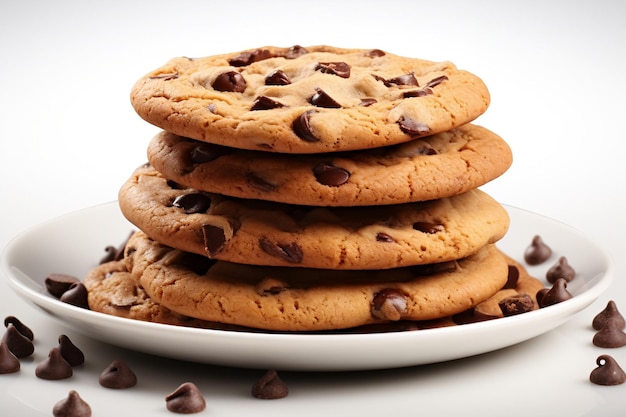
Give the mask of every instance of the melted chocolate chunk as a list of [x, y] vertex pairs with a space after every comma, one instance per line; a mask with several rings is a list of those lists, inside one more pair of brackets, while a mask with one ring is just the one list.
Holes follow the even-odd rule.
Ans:
[[620, 326], [621, 324], [617, 318], [609, 318], [604, 325], [594, 336], [592, 341], [595, 346], [606, 348], [616, 348], [626, 346], [626, 333], [624, 333]]
[[57, 380], [70, 378], [73, 374], [72, 366], [62, 357], [59, 348], [55, 347], [50, 350], [48, 358], [36, 366], [35, 375], [39, 378], [49, 380]]
[[614, 319], [618, 325], [619, 328], [623, 330], [626, 326], [626, 322], [621, 314], [618, 309], [615, 302], [611, 299], [607, 304], [604, 310], [599, 313], [593, 318], [592, 325], [593, 329], [598, 330], [602, 329], [606, 323], [610, 319]]
[[576, 273], [573, 267], [570, 266], [566, 258], [567, 257], [560, 257], [557, 263], [550, 268], [546, 273], [546, 278], [548, 282], [553, 283], [559, 278], [563, 278], [569, 282], [574, 279]]
[[229, 71], [218, 75], [211, 86], [217, 91], [226, 92], [236, 92], [240, 93], [246, 90], [247, 84], [245, 80], [241, 74], [237, 72], [233, 71]]
[[397, 321], [402, 319], [403, 315], [407, 310], [407, 300], [405, 294], [395, 289], [384, 289], [375, 294], [371, 306], [371, 313], [374, 318], [382, 320]]
[[211, 205], [211, 199], [208, 195], [201, 193], [189, 193], [178, 196], [172, 203], [173, 206], [181, 209], [187, 214], [202, 213], [206, 213], [209, 209]]
[[295, 242], [287, 244], [280, 244], [272, 241], [264, 236], [259, 239], [259, 244], [261, 249], [272, 256], [279, 258], [289, 263], [297, 264], [302, 262], [303, 255], [301, 247]]
[[389, 87], [389, 86], [393, 85], [412, 86], [420, 86], [413, 72], [411, 72], [406, 74], [396, 77], [390, 79], [384, 80], [385, 85]]
[[319, 140], [313, 133], [311, 129], [310, 122], [310, 118], [314, 111], [315, 110], [308, 110], [300, 115], [293, 121], [292, 125], [292, 129], [297, 136], [301, 139], [307, 142], [318, 142]]
[[55, 297], [59, 298], [74, 284], [80, 282], [78, 278], [70, 275], [64, 274], [53, 273], [46, 276], [44, 282], [45, 286], [48, 292]]
[[424, 136], [430, 133], [430, 128], [425, 124], [408, 117], [402, 116], [397, 122], [401, 130], [412, 137]]
[[505, 289], [515, 289], [517, 285], [519, 278], [519, 269], [514, 265], [508, 265], [508, 269], [507, 280], [506, 284], [502, 287]]
[[88, 292], [86, 288], [82, 283], [78, 282], [71, 285], [69, 289], [63, 293], [63, 294], [60, 298], [61, 301], [78, 307], [88, 309]]
[[540, 301], [538, 300], [540, 307], [545, 307], [565, 301], [574, 297], [567, 289], [567, 281], [562, 278], [558, 278], [555, 282], [551, 288], [543, 294]]
[[252, 386], [251, 393], [253, 397], [260, 399], [278, 399], [286, 397], [288, 394], [288, 386], [284, 383], [275, 370], [269, 370]]
[[530, 265], [536, 265], [540, 264], [544, 262], [551, 256], [552, 252], [551, 248], [545, 244], [541, 237], [537, 235], [532, 240], [531, 245], [527, 247], [524, 254], [524, 258], [526, 262]]
[[295, 45], [291, 47], [290, 47], [288, 51], [283, 56], [287, 59], [294, 59], [300, 57], [300, 56], [308, 54], [309, 52], [307, 49], [299, 45]]
[[85, 361], [85, 357], [82, 351], [70, 340], [68, 336], [64, 335], [60, 335], [58, 339], [59, 345], [59, 351], [61, 355], [71, 366], [75, 366], [82, 365]]
[[262, 49], [258, 49], [254, 51], [249, 51], [243, 52], [236, 56], [232, 58], [228, 61], [231, 66], [238, 67], [246, 66], [259, 61], [267, 59], [273, 57], [269, 50]]
[[114, 389], [126, 389], [135, 386], [137, 383], [137, 379], [136, 375], [128, 366], [124, 361], [119, 360], [115, 360], [99, 375], [99, 384], [104, 387]]
[[323, 73], [336, 75], [342, 78], [350, 78], [350, 72], [351, 68], [347, 63], [343, 62], [319, 62], [315, 69]]
[[288, 85], [292, 83], [289, 78], [285, 72], [279, 69], [273, 72], [265, 77], [265, 85], [278, 85], [276, 86], [284, 85]]
[[516, 315], [528, 312], [534, 310], [534, 303], [531, 297], [527, 294], [519, 294], [519, 295], [508, 297], [500, 301], [499, 301], [498, 305], [504, 317]]
[[434, 93], [432, 91], [430, 88], [421, 88], [423, 89], [407, 91], [403, 93], [403, 98], [423, 97]]
[[66, 398], [60, 401], [55, 404], [52, 411], [54, 417], [91, 417], [92, 413], [91, 408], [87, 402], [85, 402], [75, 390], [71, 390]]
[[376, 236], [376, 241], [388, 243], [395, 242], [395, 238], [394, 240], [389, 234], [383, 232], [379, 232]]
[[442, 75], [431, 80], [424, 86], [427, 88], [433, 88], [437, 86], [443, 82], [449, 79], [446, 75]]
[[336, 101], [329, 95], [320, 88], [315, 88], [315, 93], [308, 102], [318, 107], [329, 108], [341, 108], [341, 105]]
[[375, 57], [381, 57], [386, 55], [387, 54], [383, 51], [379, 49], [373, 49], [369, 51], [364, 55], [374, 58]]
[[251, 108], [252, 111], [267, 110], [284, 107], [283, 104], [275, 100], [265, 96], [260, 96], [256, 98], [256, 99]]
[[190, 159], [192, 163], [196, 164], [200, 164], [210, 162], [217, 159], [222, 156], [228, 154], [232, 151], [226, 147], [207, 143], [199, 143], [190, 151]]
[[16, 317], [14, 316], [7, 316], [4, 321], [5, 328], [9, 326], [9, 324], [13, 324], [20, 334], [21, 334], [27, 338], [32, 341], [34, 340], [34, 335], [33, 331]]
[[34, 345], [32, 340], [22, 334], [13, 323], [9, 323], [2, 338], [2, 342], [6, 344], [9, 350], [18, 358], [25, 358], [33, 354], [34, 350]]
[[174, 391], [165, 397], [166, 405], [167, 409], [172, 412], [182, 414], [189, 414], [201, 412], [206, 408], [206, 402], [202, 394], [196, 385], [190, 382], [186, 382], [181, 385]]
[[313, 173], [318, 182], [323, 185], [336, 187], [340, 186], [344, 184], [348, 181], [350, 177], [350, 173], [346, 170], [342, 168], [334, 166], [330, 164], [326, 163], [321, 163], [313, 168]]
[[444, 225], [428, 222], [423, 221], [421, 222], [415, 222], [413, 225], [413, 229], [417, 230], [424, 233], [430, 234], [434, 234], [440, 232], [444, 230]]
[[21, 364], [18, 357], [12, 353], [6, 342], [0, 340], [0, 374], [6, 374], [18, 372], [21, 368]]
[[359, 105], [365, 107], [371, 106], [373, 104], [377, 103], [377, 100], [373, 98], [362, 98], [360, 101]]
[[626, 381], [626, 374], [614, 358], [609, 355], [600, 355], [596, 360], [597, 367], [591, 373], [589, 378], [591, 382], [598, 385], [609, 386], [620, 385]]
[[226, 241], [226, 237], [223, 229], [220, 227], [212, 225], [203, 225], [202, 230], [205, 248], [209, 256], [212, 257], [220, 251], [223, 247]]

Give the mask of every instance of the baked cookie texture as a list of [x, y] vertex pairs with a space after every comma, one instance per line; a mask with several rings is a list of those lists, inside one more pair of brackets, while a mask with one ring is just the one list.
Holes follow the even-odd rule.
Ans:
[[486, 111], [490, 101], [488, 89], [480, 78], [471, 73], [457, 68], [450, 62], [435, 62], [399, 56], [377, 49], [347, 49], [323, 46], [281, 48], [270, 46], [244, 51], [199, 58], [176, 58], [138, 80], [131, 90], [131, 104], [143, 119], [167, 131], [186, 137], [236, 148], [286, 153], [318, 153], [372, 148], [401, 143], [448, 130], [470, 122]]
[[475, 253], [484, 246], [495, 242], [504, 236], [509, 226], [509, 218], [505, 209], [487, 194], [476, 188], [456, 196], [423, 202], [398, 205], [355, 207], [307, 207], [260, 201], [242, 200], [180, 187], [174, 185], [149, 165], [138, 168], [120, 190], [119, 201], [121, 209], [126, 218], [152, 238], [169, 246], [217, 259], [244, 264], [334, 269], [385, 269], [422, 264], [443, 262], [466, 257]]
[[456, 195], [481, 186], [503, 174], [512, 165], [512, 153], [506, 142], [496, 134], [480, 126], [468, 124], [424, 139], [417, 139], [398, 145], [361, 151], [307, 155], [296, 155], [240, 150], [181, 137], [166, 131], [158, 133], [148, 145], [148, 158], [153, 167], [169, 179], [192, 188], [236, 197], [274, 201], [293, 204], [321, 206], [351, 206], [396, 204], [429, 200]]

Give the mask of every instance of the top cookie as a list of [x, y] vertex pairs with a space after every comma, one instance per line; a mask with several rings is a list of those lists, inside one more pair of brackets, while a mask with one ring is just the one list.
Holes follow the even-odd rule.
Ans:
[[322, 46], [281, 48], [270, 46], [253, 50], [193, 59], [176, 58], [141, 78], [132, 89], [131, 102], [138, 114], [147, 121], [170, 132], [195, 139], [236, 148], [286, 153], [314, 153], [366, 149], [399, 143], [445, 131], [473, 120], [486, 110], [490, 101], [488, 89], [480, 78], [447, 62], [439, 63], [394, 55], [380, 50], [350, 49]]

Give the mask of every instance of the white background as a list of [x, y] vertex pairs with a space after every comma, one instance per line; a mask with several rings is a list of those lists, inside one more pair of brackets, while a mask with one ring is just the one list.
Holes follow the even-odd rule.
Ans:
[[[0, 228], [0, 250], [20, 231], [62, 214], [117, 199], [117, 191], [135, 167], [144, 162], [146, 145], [157, 129], [139, 118], [129, 104], [129, 89], [140, 76], [175, 56], [201, 56], [271, 45], [280, 46], [326, 44], [347, 47], [378, 48], [398, 54], [434, 60], [448, 60], [480, 76], [491, 90], [492, 106], [476, 122], [501, 135], [513, 148], [514, 164], [507, 174], [482, 188], [501, 202], [555, 218], [580, 230], [607, 249], [616, 260], [615, 281], [610, 291], [590, 309], [598, 312], [610, 298], [626, 307], [625, 261], [626, 235], [626, 167], [623, 150], [626, 103], [626, 3], [616, 0], [579, 1], [444, 1], [432, 2], [398, 0], [349, 2], [329, 1], [112, 1], [1, 1], [0, 6]], [[15, 315], [38, 320], [36, 327], [59, 325], [12, 296], [3, 279], [0, 283], [0, 316]], [[572, 415], [612, 415], [603, 396], [626, 390], [626, 386], [599, 389], [585, 386], [599, 397], [595, 403], [582, 404]], [[372, 392], [382, 390], [394, 373], [369, 374]], [[437, 368], [419, 371], [402, 371], [399, 376], [406, 387]], [[301, 389], [327, 385], [323, 374], [301, 379]], [[596, 351], [589, 349], [589, 364], [572, 363], [585, 378], [594, 365]], [[242, 384], [239, 371], [220, 370], [232, 385]], [[333, 382], [348, 390], [354, 378], [334, 375]], [[459, 392], [442, 391], [442, 407], [448, 407]], [[510, 405], [515, 409], [533, 401], [532, 394], [519, 393], [519, 403]], [[489, 391], [473, 411], [489, 412]], [[551, 346], [552, 334], [540, 337], [550, 349], [568, 351], [568, 346]], [[505, 390], [515, 390], [515, 374], [502, 379]], [[536, 378], [549, 378], [553, 369], [536, 369]], [[419, 413], [421, 400], [416, 389], [414, 413]], [[396, 399], [381, 399], [393, 410]], [[273, 403], [272, 413], [280, 413], [280, 403]], [[576, 325], [569, 324], [556, 332], [566, 332]], [[24, 371], [17, 381], [29, 380]], [[440, 371], [455, 372], [443, 364]], [[310, 411], [316, 403], [304, 405]]]

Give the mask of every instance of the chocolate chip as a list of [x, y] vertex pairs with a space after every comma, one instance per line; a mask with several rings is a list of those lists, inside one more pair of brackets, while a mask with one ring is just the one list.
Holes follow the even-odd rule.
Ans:
[[18, 357], [11, 351], [5, 341], [0, 341], [0, 374], [6, 374], [18, 372], [21, 368], [21, 364]]
[[403, 93], [403, 98], [423, 97], [429, 95], [433, 94], [432, 90], [429, 88], [422, 88], [422, 89], [407, 91]]
[[429, 88], [433, 88], [437, 86], [443, 82], [449, 79], [446, 75], [442, 75], [431, 80], [427, 83], [426, 83], [425, 87]]
[[432, 155], [436, 155], [438, 154], [437, 150], [428, 144], [425, 143], [423, 144], [417, 148], [417, 154], [420, 155], [425, 155], [427, 156]]
[[252, 111], [267, 110], [284, 107], [282, 103], [265, 96], [258, 96], [254, 102], [251, 108]]
[[406, 74], [396, 77], [389, 79], [383, 80], [384, 84], [388, 87], [392, 85], [413, 86], [420, 86], [413, 72], [411, 72]]
[[209, 256], [212, 257], [218, 253], [223, 247], [226, 241], [226, 237], [223, 228], [216, 226], [206, 224], [202, 226], [202, 230], [205, 248]]
[[573, 267], [570, 266], [566, 258], [567, 257], [560, 257], [556, 264], [551, 267], [546, 273], [546, 278], [548, 282], [553, 283], [559, 278], [563, 278], [569, 282], [574, 279], [576, 273]]
[[285, 72], [279, 69], [280, 70], [276, 70], [267, 76], [265, 78], [265, 85], [288, 85], [292, 83], [289, 78]]
[[179, 74], [175, 72], [173, 73], [160, 74], [158, 75], [148, 77], [151, 79], [160, 79], [166, 81], [172, 80], [173, 79], [177, 79], [179, 76]]
[[215, 90], [225, 92], [242, 92], [246, 90], [247, 84], [245, 80], [241, 74], [237, 72], [233, 71], [229, 71], [221, 74], [217, 76], [212, 85]]
[[605, 308], [593, 318], [592, 325], [593, 329], [600, 330], [605, 324], [611, 318], [616, 320], [619, 325], [619, 329], [625, 329], [626, 325], [624, 318], [619, 311], [614, 301], [610, 300], [607, 304]]
[[53, 407], [53, 417], [91, 417], [92, 413], [91, 408], [87, 402], [85, 402], [75, 390], [71, 390], [66, 398], [56, 403]]
[[377, 103], [377, 100], [373, 98], [362, 98], [360, 101], [359, 105], [365, 107], [371, 106], [373, 104]]
[[59, 351], [62, 357], [72, 366], [77, 366], [83, 364], [85, 361], [85, 357], [82, 351], [70, 340], [68, 336], [64, 335], [60, 335], [58, 339], [59, 345]]
[[383, 51], [379, 49], [373, 49], [369, 51], [364, 55], [374, 58], [375, 57], [381, 57], [386, 55], [387, 54]]
[[128, 236], [122, 244], [117, 247], [110, 245], [105, 248], [106, 255], [100, 259], [99, 264], [101, 264], [113, 261], [118, 261], [124, 258], [124, 250], [127, 243], [130, 238], [134, 232], [130, 232]]
[[27, 338], [32, 341], [34, 340], [34, 335], [33, 331], [16, 317], [14, 316], [7, 316], [4, 320], [5, 327], [9, 327], [9, 324], [13, 324], [18, 332]]
[[621, 324], [617, 318], [609, 318], [604, 325], [593, 337], [592, 342], [595, 346], [606, 348], [616, 348], [626, 346], [626, 335], [620, 327]]
[[165, 397], [166, 405], [167, 409], [172, 412], [182, 414], [189, 414], [201, 412], [206, 408], [206, 401], [196, 385], [190, 382], [186, 382], [181, 385], [174, 391]]
[[421, 222], [415, 222], [413, 225], [413, 229], [417, 230], [424, 233], [430, 234], [434, 234], [440, 232], [444, 230], [444, 226], [440, 224], [433, 223], [424, 221], [419, 221]]
[[321, 162], [313, 168], [313, 173], [318, 182], [323, 185], [336, 187], [340, 186], [344, 184], [348, 181], [350, 177], [350, 173], [343, 168], [337, 167], [330, 164]]
[[315, 88], [315, 94], [310, 98], [310, 103], [316, 106], [326, 108], [341, 108], [341, 105], [320, 88]]
[[104, 387], [114, 389], [124, 389], [132, 387], [137, 384], [137, 379], [136, 375], [128, 366], [124, 361], [118, 360], [114, 360], [108, 367], [103, 370], [99, 377], [99, 384]]
[[59, 348], [55, 347], [50, 350], [48, 358], [36, 366], [35, 375], [39, 378], [49, 380], [57, 380], [70, 378], [73, 374], [72, 366], [62, 357]]
[[284, 383], [275, 370], [269, 370], [252, 386], [251, 393], [253, 397], [260, 399], [278, 399], [286, 397], [288, 394], [288, 386]]
[[542, 263], [548, 259], [551, 255], [552, 251], [550, 247], [546, 245], [540, 236], [536, 235], [532, 240], [530, 245], [526, 248], [524, 255], [525, 262], [531, 265], [537, 265]]
[[249, 51], [243, 52], [229, 60], [229, 64], [235, 67], [239, 67], [246, 66], [259, 61], [267, 59], [272, 57], [272, 53], [268, 50], [262, 49], [258, 49], [254, 51]]
[[288, 285], [285, 283], [274, 278], [268, 277], [259, 282], [255, 287], [255, 291], [260, 295], [275, 295], [280, 293], [288, 289]]
[[430, 128], [425, 124], [417, 121], [409, 117], [401, 116], [397, 122], [401, 130], [405, 133], [413, 137], [416, 137], [426, 135], [430, 132]]
[[7, 346], [10, 351], [18, 358], [24, 358], [29, 356], [33, 354], [34, 350], [34, 345], [32, 341], [27, 337], [22, 334], [12, 323], [9, 323], [7, 327], [3, 336], [2, 340]]
[[384, 320], [397, 321], [401, 319], [403, 315], [407, 310], [407, 300], [405, 294], [395, 289], [384, 289], [375, 294], [371, 306], [371, 313], [374, 318]]
[[294, 120], [292, 124], [292, 128], [295, 134], [301, 139], [307, 142], [318, 142], [319, 140], [313, 133], [311, 129], [310, 122], [310, 118], [314, 111], [315, 110], [308, 110], [300, 115]]
[[196, 164], [200, 164], [210, 162], [224, 155], [230, 154], [231, 150], [226, 147], [212, 144], [204, 143], [199, 143], [190, 151], [190, 159], [192, 163]]
[[508, 269], [507, 280], [506, 284], [502, 287], [505, 289], [515, 289], [517, 285], [519, 278], [519, 269], [514, 265], [508, 265]]
[[201, 193], [188, 193], [176, 197], [172, 203], [173, 206], [181, 209], [187, 214], [202, 213], [206, 213], [209, 209], [211, 205], [211, 199], [208, 195]]
[[64, 274], [54, 273], [47, 275], [44, 281], [45, 286], [48, 292], [55, 297], [59, 298], [74, 284], [80, 282], [78, 278], [70, 275]]
[[177, 263], [182, 266], [192, 271], [198, 275], [202, 275], [206, 274], [209, 270], [217, 261], [201, 255], [189, 252], [186, 252], [177, 259]]
[[291, 47], [290, 47], [288, 51], [283, 56], [287, 59], [294, 59], [300, 57], [300, 56], [308, 54], [309, 52], [307, 49], [299, 45], [295, 45]]
[[321, 62], [316, 66], [315, 70], [318, 70], [323, 73], [331, 74], [336, 75], [342, 78], [350, 78], [350, 72], [351, 68], [347, 63], [343, 62]]
[[388, 234], [383, 232], [379, 232], [376, 236], [376, 241], [381, 242], [389, 243], [391, 242], [395, 242], [395, 240]]
[[504, 317], [516, 315], [531, 311], [534, 309], [534, 303], [531, 297], [527, 294], [519, 294], [519, 295], [508, 297], [498, 302], [498, 305]]
[[565, 301], [574, 297], [567, 289], [567, 281], [562, 278], [558, 278], [555, 282], [551, 288], [541, 297], [539, 304], [541, 307], [545, 307]]
[[296, 264], [302, 262], [303, 256], [302, 249], [296, 242], [285, 244], [279, 244], [271, 241], [268, 237], [262, 236], [259, 240], [259, 244], [262, 250], [271, 255], [290, 263]]
[[626, 374], [614, 358], [609, 355], [600, 355], [596, 360], [597, 367], [591, 373], [589, 378], [591, 382], [598, 385], [609, 386], [620, 385], [626, 381]]
[[248, 184], [254, 188], [263, 192], [270, 192], [276, 190], [276, 186], [263, 179], [257, 175], [253, 173], [247, 173], [246, 177]]

